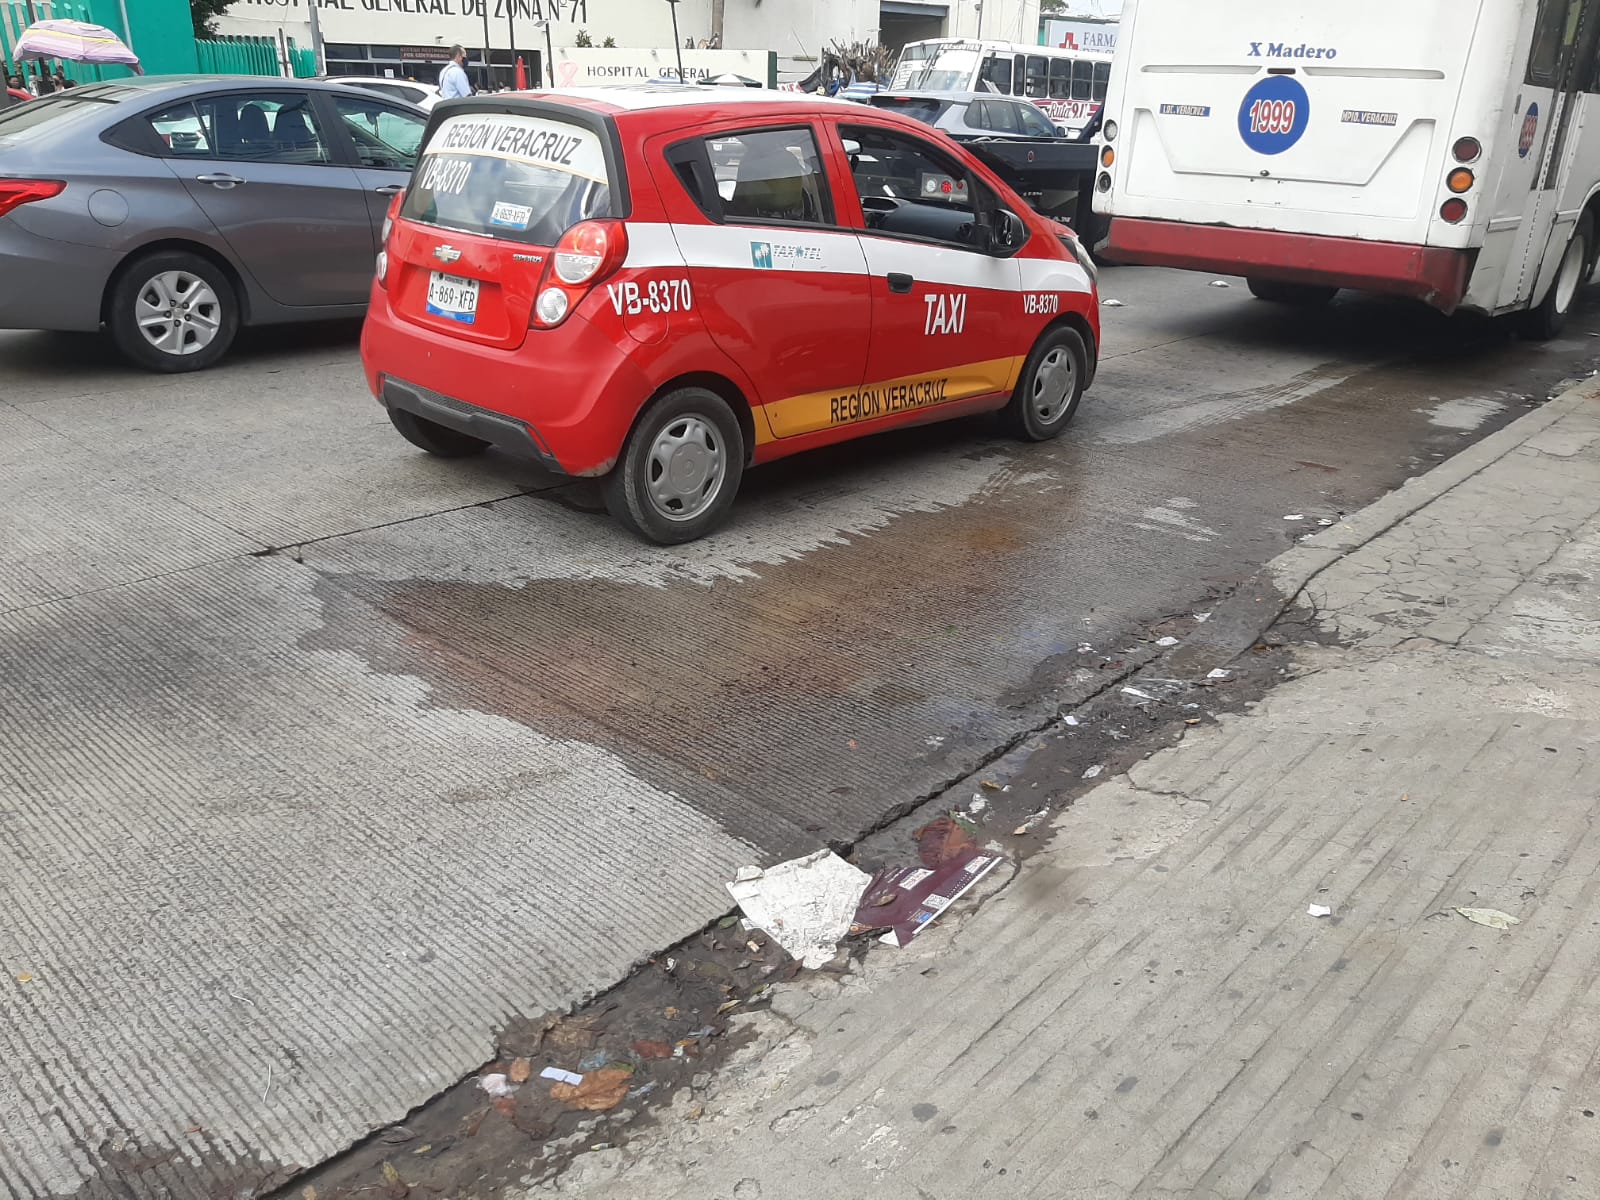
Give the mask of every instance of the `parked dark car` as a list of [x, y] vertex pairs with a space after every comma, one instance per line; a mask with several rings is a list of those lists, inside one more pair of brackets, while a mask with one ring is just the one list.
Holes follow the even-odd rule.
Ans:
[[406, 187], [426, 125], [425, 111], [370, 92], [312, 81], [256, 77], [137, 77], [78, 88], [0, 112], [0, 279], [30, 281], [27, 287], [0, 288], [0, 328], [92, 331], [104, 327], [127, 357], [153, 371], [193, 371], [209, 366], [226, 352], [240, 326], [361, 315], [367, 304], [383, 221], [391, 198]]
[[1025, 100], [989, 93], [884, 91], [871, 96], [867, 101], [874, 106], [893, 110], [941, 130], [958, 140], [999, 137], [1029, 137], [1052, 141], [1063, 140], [1050, 120], [1033, 104]]

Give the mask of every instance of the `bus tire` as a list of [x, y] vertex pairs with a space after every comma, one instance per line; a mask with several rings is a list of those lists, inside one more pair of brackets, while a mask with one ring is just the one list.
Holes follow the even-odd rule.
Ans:
[[1033, 348], [1024, 366], [1010, 400], [1002, 414], [1002, 423], [1013, 436], [1030, 441], [1044, 441], [1056, 437], [1072, 419], [1078, 408], [1089, 377], [1088, 356], [1083, 337], [1072, 326], [1058, 325], [1046, 331]]
[[1310, 308], [1323, 306], [1331, 302], [1339, 289], [1334, 287], [1303, 284], [1249, 277], [1247, 281], [1248, 290], [1259, 299], [1270, 302]]
[[1521, 330], [1525, 337], [1538, 341], [1551, 340], [1561, 332], [1575, 304], [1579, 290], [1585, 281], [1594, 250], [1594, 228], [1592, 215], [1586, 212], [1580, 219], [1565, 249], [1557, 272], [1541, 303], [1522, 314]]

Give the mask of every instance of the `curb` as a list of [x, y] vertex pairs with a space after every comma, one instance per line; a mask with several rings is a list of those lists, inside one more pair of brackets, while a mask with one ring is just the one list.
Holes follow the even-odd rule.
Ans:
[[1551, 400], [1341, 521], [1266, 563], [1228, 597], [1214, 606], [1211, 618], [1192, 633], [1168, 661], [1172, 676], [1194, 680], [1229, 662], [1258, 641], [1317, 575], [1371, 542], [1571, 414], [1600, 397], [1600, 376], [1574, 385]]

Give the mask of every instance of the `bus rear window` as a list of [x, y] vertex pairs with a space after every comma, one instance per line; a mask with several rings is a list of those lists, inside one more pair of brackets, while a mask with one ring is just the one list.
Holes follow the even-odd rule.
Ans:
[[450, 117], [441, 123], [428, 142], [414, 172], [400, 215], [406, 219], [468, 233], [536, 245], [553, 246], [568, 228], [585, 220], [606, 217], [617, 211], [600, 136], [587, 128], [541, 117], [499, 113], [473, 113]]

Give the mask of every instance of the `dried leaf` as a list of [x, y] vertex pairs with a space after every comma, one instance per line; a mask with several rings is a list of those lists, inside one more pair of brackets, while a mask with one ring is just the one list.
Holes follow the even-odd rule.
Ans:
[[729, 928], [737, 924], [741, 918], [736, 914], [732, 914], [725, 917], [718, 923], [718, 927], [724, 929]]
[[632, 1042], [632, 1049], [642, 1057], [648, 1059], [662, 1059], [670, 1057], [672, 1053], [672, 1048], [667, 1042], [647, 1040], [640, 1040]]
[[917, 841], [920, 859], [925, 867], [933, 869], [952, 859], [965, 850], [975, 848], [976, 840], [964, 825], [948, 815], [940, 817], [919, 829], [913, 835]]
[[555, 1050], [570, 1054], [574, 1052], [592, 1048], [596, 1040], [596, 1033], [588, 1019], [570, 1019], [557, 1022], [546, 1034], [545, 1042]]
[[596, 1112], [610, 1110], [621, 1103], [632, 1084], [632, 1071], [620, 1068], [607, 1068], [585, 1076], [583, 1082], [577, 1085], [558, 1083], [553, 1085], [550, 1092], [552, 1098], [577, 1109]]
[[301, 1190], [301, 1200], [318, 1200], [318, 1195], [315, 1187], [308, 1185]]
[[741, 1001], [736, 999], [721, 1004], [716, 1011], [720, 1015], [736, 1008], [740, 1005]]
[[515, 1084], [523, 1084], [531, 1077], [531, 1060], [527, 1058], [516, 1058], [511, 1063], [508, 1070], [508, 1079]]
[[385, 1188], [385, 1194], [392, 1200], [405, 1200], [411, 1189], [391, 1162], [385, 1161], [382, 1165], [382, 1172]]
[[25, 972], [15, 976], [18, 983], [26, 984], [34, 981], [35, 977], [32, 973]]
[[992, 780], [983, 780], [980, 785], [984, 790], [995, 791], [997, 792], [1002, 790], [1002, 785]]
[[664, 1016], [670, 1020], [674, 1020], [678, 1018], [680, 1014], [679, 1009], [670, 1006], [664, 1009]]
[[494, 1110], [507, 1119], [513, 1118], [516, 1111], [516, 1098], [507, 1096], [495, 1099], [492, 1103]]

